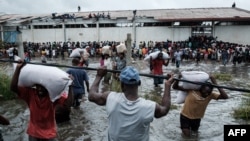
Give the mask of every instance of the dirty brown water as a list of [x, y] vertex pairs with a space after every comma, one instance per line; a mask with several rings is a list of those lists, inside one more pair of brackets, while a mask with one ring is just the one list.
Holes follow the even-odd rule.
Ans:
[[[233, 91], [225, 89], [229, 96], [228, 100], [211, 101], [207, 108], [205, 115], [201, 122], [198, 137], [185, 138], [181, 136], [179, 117], [182, 104], [175, 104], [176, 95], [176, 91], [171, 89], [171, 103], [179, 108], [171, 110], [165, 117], [158, 119], [154, 119], [150, 127], [150, 141], [224, 141], [224, 125], [245, 124], [249, 124], [249, 121], [239, 120], [234, 119], [232, 115], [234, 109], [241, 105], [240, 104], [244, 93], [237, 91]], [[58, 131], [58, 141], [103, 141], [107, 130], [107, 115], [104, 106], [99, 106], [86, 100], [87, 101], [82, 102], [79, 109], [72, 109], [71, 115], [71, 121], [63, 123], [57, 125]], [[179, 69], [176, 69], [175, 64], [169, 64], [169, 66], [163, 68], [165, 74], [171, 72], [177, 73], [186, 70], [197, 70], [204, 71], [208, 73], [225, 73], [232, 74], [233, 80], [229, 82], [218, 81], [219, 85], [249, 89], [250, 84], [249, 80], [250, 74], [250, 65], [242, 64], [234, 66], [231, 64], [224, 66], [217, 62], [207, 63], [208, 64], [201, 63], [197, 65], [193, 62], [187, 62], [183, 61]], [[19, 100], [13, 100], [9, 101], [1, 101], [0, 106], [0, 114], [9, 119], [11, 124], [6, 126], [0, 125], [3, 137], [5, 141], [27, 141], [28, 139], [26, 132], [29, 116], [29, 110], [25, 104], [25, 103]], [[145, 94], [154, 93], [161, 95], [163, 94], [163, 83], [158, 89], [154, 88], [152, 78], [140, 76], [142, 83], [139, 89], [142, 98]], [[141, 73], [150, 73], [146, 63], [142, 61], [136, 61], [133, 65], [139, 69]], [[99, 66], [99, 58], [92, 58], [89, 67], [95, 68]], [[90, 83], [91, 85], [96, 75], [96, 71], [87, 71], [90, 79]], [[65, 65], [71, 65], [70, 58], [63, 61], [59, 60], [54, 62]], [[13, 72], [12, 65], [9, 65], [9, 69], [6, 71], [11, 75]]]

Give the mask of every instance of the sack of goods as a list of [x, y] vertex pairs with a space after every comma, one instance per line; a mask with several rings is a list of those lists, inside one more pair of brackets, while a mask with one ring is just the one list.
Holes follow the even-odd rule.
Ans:
[[123, 43], [120, 44], [116, 46], [117, 52], [118, 53], [125, 53], [127, 50], [126, 45]]
[[71, 53], [69, 57], [72, 58], [77, 57], [81, 57], [80, 54], [80, 52], [83, 52], [84, 55], [87, 54], [85, 55], [89, 54], [86, 50], [86, 49], [79, 48], [75, 48]]
[[101, 52], [102, 50], [102, 54], [110, 54], [110, 46], [105, 46], [103, 48], [102, 46]]
[[[56, 67], [47, 66], [30, 64], [26, 64], [21, 70], [19, 77], [18, 86], [31, 87], [33, 87], [36, 83], [45, 87], [49, 93], [50, 98], [52, 102], [53, 102], [58, 99], [63, 95], [68, 95], [69, 91], [69, 87], [72, 83], [73, 82], [72, 79], [69, 78], [69, 74], [62, 70]], [[14, 71], [16, 68], [17, 63], [13, 63]], [[16, 61], [20, 59], [20, 57], [16, 56], [15, 55], [15, 59]]]
[[170, 56], [165, 52], [163, 51], [158, 51], [160, 50], [153, 52], [148, 55], [144, 58], [144, 61], [149, 61], [151, 56], [153, 60], [157, 58], [158, 54], [161, 52], [163, 53], [163, 59], [166, 60], [170, 58]]
[[5, 51], [8, 53], [12, 53], [14, 49], [14, 47], [12, 47], [7, 50]]
[[82, 49], [84, 50], [84, 54], [83, 55], [85, 60], [87, 60], [88, 59], [90, 55], [86, 49]]
[[[182, 77], [181, 79], [193, 82], [200, 82], [204, 83], [209, 80], [209, 76], [206, 72], [200, 71], [182, 71], [181, 73]], [[192, 89], [196, 90], [200, 89], [201, 85], [191, 83], [187, 82], [180, 81], [179, 84], [179, 86], [183, 87], [185, 89]], [[178, 104], [184, 103], [187, 93], [183, 91], [178, 91], [177, 96], [177, 98], [175, 102]]]

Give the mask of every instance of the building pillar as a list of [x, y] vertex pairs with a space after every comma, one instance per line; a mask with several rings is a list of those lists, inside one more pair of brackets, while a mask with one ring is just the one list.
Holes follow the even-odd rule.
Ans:
[[132, 42], [131, 35], [129, 32], [127, 35], [126, 45], [127, 51], [126, 56], [126, 60], [127, 66], [131, 65], [131, 56], [132, 48], [131, 50], [132, 46], [131, 48]]
[[212, 23], [212, 36], [215, 37], [215, 25], [213, 20]]
[[171, 43], [171, 47], [173, 47], [174, 39], [174, 22], [172, 22], [172, 32]]
[[34, 27], [32, 23], [30, 26], [31, 32], [31, 36], [33, 37], [31, 37], [33, 44], [34, 42]]
[[[133, 42], [136, 44], [137, 43], [136, 40], [136, 24], [135, 17], [134, 15], [133, 22]], [[137, 45], [135, 45], [135, 46], [136, 46]]]
[[65, 23], [62, 23], [63, 32], [64, 42], [66, 42], [66, 32]]
[[1, 38], [2, 42], [4, 40], [4, 36], [3, 38], [4, 34], [3, 35], [4, 31], [3, 26], [2, 24], [0, 29], [2, 30], [0, 30]]
[[22, 33], [21, 32], [17, 32], [17, 41], [18, 51], [18, 55], [19, 57], [24, 59], [24, 50], [22, 37]]
[[97, 35], [97, 42], [100, 42], [100, 34], [99, 21], [96, 21], [96, 25]]

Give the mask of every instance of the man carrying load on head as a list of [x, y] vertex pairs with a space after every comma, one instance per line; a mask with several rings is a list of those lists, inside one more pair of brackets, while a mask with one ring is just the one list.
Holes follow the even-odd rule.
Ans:
[[[117, 51], [117, 55], [114, 61], [113, 69], [115, 70], [119, 70], [120, 71], [124, 68], [125, 68], [127, 64], [126, 59], [126, 48], [125, 44], [122, 43], [116, 47]], [[117, 72], [114, 76], [114, 78], [119, 80], [119, 75]]]
[[[168, 66], [169, 62], [169, 59], [167, 59], [167, 61], [163, 59], [163, 53], [161, 52], [159, 52], [157, 58], [155, 59], [154, 60], [151, 56], [150, 59], [150, 71], [155, 75], [161, 76], [163, 75], [163, 71], [162, 69], [163, 65]], [[155, 87], [158, 87], [159, 84], [163, 84], [163, 78], [158, 77], [154, 77], [154, 83]]]
[[[213, 84], [217, 85], [217, 82], [214, 76], [210, 75], [209, 77], [212, 83], [208, 82], [205, 83], [201, 85], [200, 89], [196, 90], [189, 87], [190, 88], [183, 88], [185, 87], [179, 85], [179, 80], [176, 80], [173, 85], [173, 89], [187, 92], [187, 96], [186, 96], [182, 110], [180, 114], [180, 124], [183, 136], [189, 137], [193, 134], [197, 134], [200, 126], [201, 119], [204, 115], [207, 107], [209, 103], [212, 99], [216, 100], [223, 99], [228, 99], [228, 95], [227, 94], [222, 88], [218, 88], [218, 92], [213, 91], [213, 88], [212, 84]], [[179, 79], [183, 77], [180, 73], [179, 78]]]
[[37, 141], [42, 140], [55, 141], [57, 136], [57, 133], [55, 117], [55, 109], [58, 104], [62, 104], [62, 106], [64, 102], [67, 98], [67, 94], [63, 94], [60, 98], [53, 102], [51, 101], [49, 93], [47, 89], [43, 86], [39, 84], [35, 84], [35, 87], [29, 87], [19, 86], [18, 84], [21, 71], [25, 64], [23, 60], [20, 59], [19, 62], [16, 67], [11, 83], [10, 89], [18, 95], [20, 99], [24, 100], [27, 104], [30, 110], [30, 119], [27, 130], [27, 134], [29, 135], [29, 141]]

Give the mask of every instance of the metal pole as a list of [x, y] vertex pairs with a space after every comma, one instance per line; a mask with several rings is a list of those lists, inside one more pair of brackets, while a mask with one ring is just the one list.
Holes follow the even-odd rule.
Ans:
[[[221, 86], [213, 84], [204, 83], [202, 82], [196, 82], [182, 79], [174, 78], [174, 80], [176, 80], [190, 83], [200, 85], [204, 85], [202, 84], [208, 85], [212, 85], [214, 87], [218, 88], [222, 88], [234, 91], [248, 92], [249, 94], [250, 90], [246, 89], [230, 87], [231, 86]], [[63, 65], [51, 64], [45, 63], [41, 63], [25, 62], [28, 64], [41, 65], [46, 66], [61, 67], [74, 68], [79, 69], [92, 70], [96, 71], [99, 69], [97, 68], [83, 67], [73, 66]], [[144, 76], [149, 77], [156, 78], [156, 77], [165, 79], [169, 79], [169, 76], [163, 76], [148, 74], [143, 73], [139, 73], [140, 76]], [[0, 62], [7, 62], [18, 63], [18, 61], [8, 60], [4, 60], [0, 59]], [[121, 71], [117, 70], [108, 70], [107, 68], [107, 72], [117, 73], [121, 73]]]

